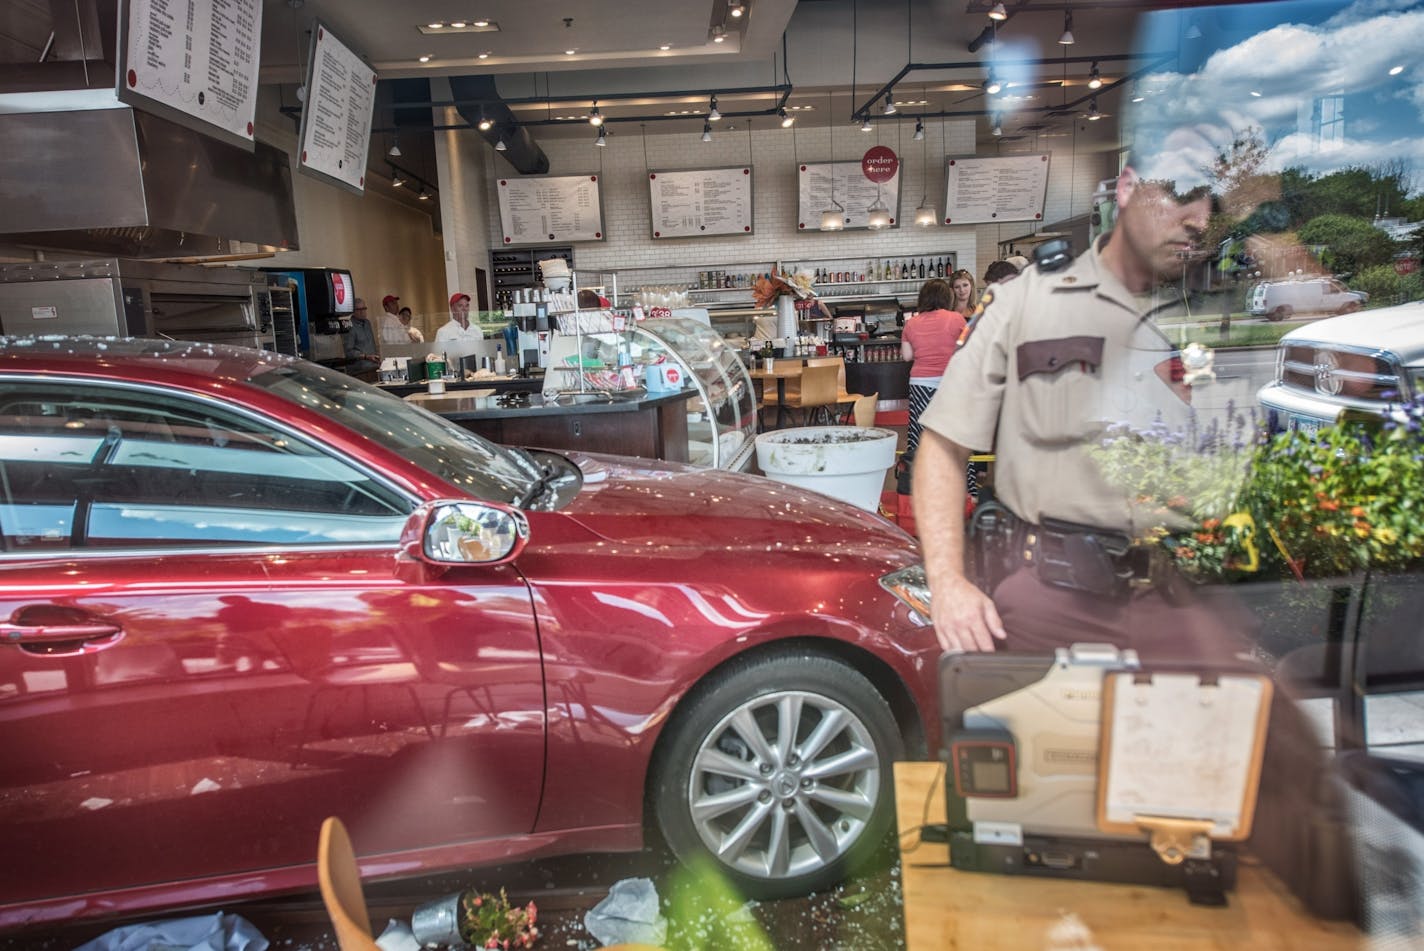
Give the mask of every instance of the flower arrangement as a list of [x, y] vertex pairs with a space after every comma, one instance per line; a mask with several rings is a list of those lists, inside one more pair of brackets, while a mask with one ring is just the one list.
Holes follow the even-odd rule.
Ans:
[[467, 891], [462, 894], [459, 905], [459, 927], [461, 938], [468, 944], [477, 948], [510, 950], [531, 947], [540, 935], [536, 926], [537, 908], [533, 901], [522, 907], [511, 906], [505, 891], [502, 887], [497, 895], [484, 892]]
[[770, 274], [757, 278], [753, 284], [753, 299], [756, 306], [762, 308], [770, 306], [779, 296], [793, 296], [799, 299], [804, 299], [815, 296], [813, 288], [814, 277], [810, 272], [798, 271], [793, 274], [783, 273], [779, 275]]
[[1394, 407], [1385, 422], [1350, 419], [1312, 433], [1292, 431], [1268, 437], [1243, 415], [1228, 406], [1227, 423], [1175, 434], [1160, 427], [1141, 432], [1115, 426], [1090, 450], [1109, 482], [1133, 490], [1137, 504], [1154, 513], [1158, 524], [1147, 540], [1166, 546], [1175, 566], [1187, 577], [1202, 582], [1257, 576], [1327, 577], [1367, 569], [1397, 570], [1412, 566], [1424, 556], [1424, 400]]

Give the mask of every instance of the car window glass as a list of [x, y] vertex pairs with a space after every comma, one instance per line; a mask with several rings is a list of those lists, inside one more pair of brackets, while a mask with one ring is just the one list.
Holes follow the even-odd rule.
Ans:
[[0, 401], [0, 519], [6, 552], [46, 549], [134, 547], [201, 547], [216, 544], [294, 545], [396, 541], [413, 503], [352, 465], [279, 429], [204, 402], [176, 399], [173, 394], [105, 385], [9, 385]]

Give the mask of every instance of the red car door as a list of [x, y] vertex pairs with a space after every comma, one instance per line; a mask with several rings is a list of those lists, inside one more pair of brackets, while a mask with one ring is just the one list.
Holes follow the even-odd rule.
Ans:
[[[6, 410], [0, 431], [5, 551], [0, 557], [0, 837], [0, 903], [29, 903], [61, 898], [124, 907], [116, 892], [227, 876], [178, 894], [190, 902], [243, 893], [284, 868], [313, 863], [319, 822], [331, 814], [345, 820], [363, 853], [410, 853], [531, 831], [543, 782], [544, 708], [538, 645], [528, 590], [513, 567], [455, 569], [432, 581], [397, 579], [394, 539], [412, 503], [369, 470], [202, 406], [202, 427], [171, 395], [158, 403], [101, 388], [73, 406]], [[161, 421], [166, 441], [152, 440]]]

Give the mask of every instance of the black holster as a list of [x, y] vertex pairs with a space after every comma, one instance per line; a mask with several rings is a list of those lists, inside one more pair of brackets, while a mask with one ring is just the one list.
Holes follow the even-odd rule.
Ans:
[[982, 591], [991, 594], [1001, 581], [1018, 566], [1019, 537], [1024, 523], [1010, 510], [995, 500], [982, 502], [975, 507], [968, 526], [967, 569], [970, 578]]

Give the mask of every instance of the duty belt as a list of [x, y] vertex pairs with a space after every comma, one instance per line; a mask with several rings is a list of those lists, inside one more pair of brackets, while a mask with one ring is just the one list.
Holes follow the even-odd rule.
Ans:
[[1043, 583], [1104, 596], [1126, 598], [1134, 589], [1150, 586], [1153, 582], [1153, 559], [1148, 548], [1132, 545], [1130, 538], [1124, 533], [1045, 518], [1040, 525], [1020, 521], [1016, 535], [1015, 555], [1019, 565], [1032, 567]]

